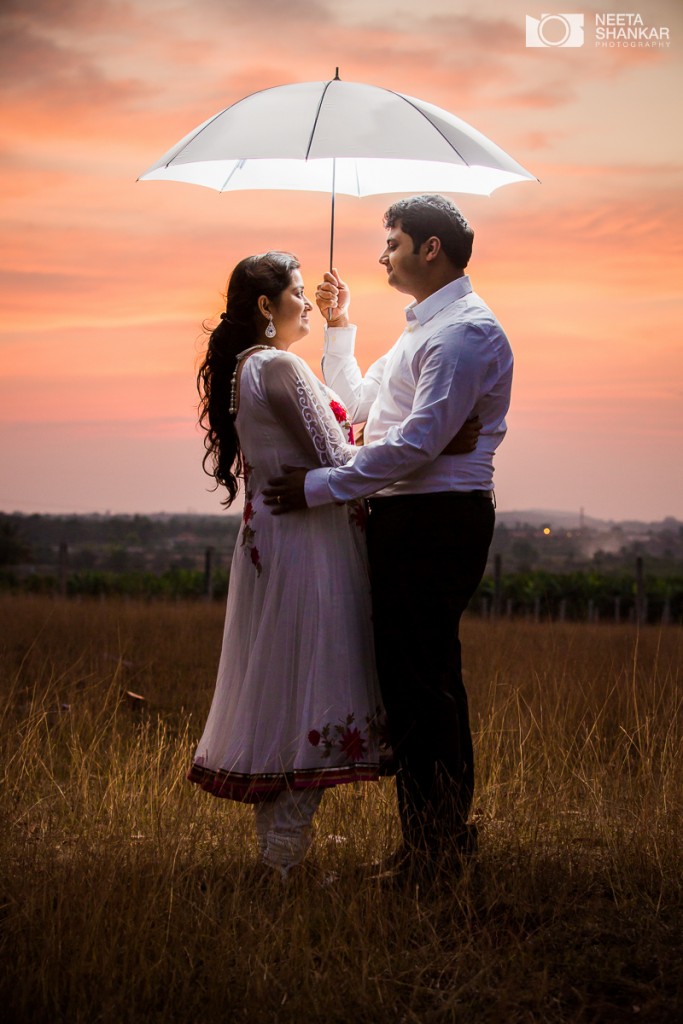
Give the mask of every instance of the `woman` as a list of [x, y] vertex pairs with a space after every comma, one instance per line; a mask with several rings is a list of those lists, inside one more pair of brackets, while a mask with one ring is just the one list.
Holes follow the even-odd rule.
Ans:
[[261, 860], [285, 875], [303, 859], [310, 843], [312, 818], [326, 786], [379, 777], [383, 715], [374, 665], [370, 593], [365, 554], [363, 507], [359, 504], [333, 506], [276, 517], [263, 505], [262, 488], [287, 465], [332, 466], [347, 462], [354, 452], [351, 428], [341, 402], [313, 375], [303, 360], [289, 352], [290, 346], [308, 335], [311, 304], [306, 297], [297, 259], [289, 253], [270, 252], [240, 261], [229, 281], [226, 311], [210, 337], [207, 354], [199, 370], [200, 421], [206, 431], [204, 465], [228, 492], [227, 507], [236, 499], [240, 475], [244, 485], [244, 511], [232, 563], [223, 645], [213, 703], [188, 778], [213, 795], [253, 803]]

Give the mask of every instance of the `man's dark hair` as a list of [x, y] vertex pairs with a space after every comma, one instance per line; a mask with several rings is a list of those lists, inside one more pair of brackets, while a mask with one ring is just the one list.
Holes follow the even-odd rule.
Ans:
[[465, 269], [471, 256], [474, 234], [473, 229], [453, 202], [444, 196], [426, 194], [400, 200], [389, 207], [384, 216], [384, 228], [391, 228], [400, 223], [401, 229], [413, 239], [413, 252], [417, 253], [420, 247], [428, 238], [435, 236], [439, 238], [444, 252], [450, 261], [459, 269]]

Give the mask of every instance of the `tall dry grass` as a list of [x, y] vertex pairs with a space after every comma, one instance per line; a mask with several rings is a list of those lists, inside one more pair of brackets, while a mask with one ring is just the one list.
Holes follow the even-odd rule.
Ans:
[[[329, 885], [259, 886], [251, 874], [256, 855], [249, 808], [213, 799], [183, 779], [210, 700], [221, 637], [223, 608], [198, 604], [72, 603], [9, 597], [0, 601], [2, 790], [1, 879], [2, 970], [0, 996], [7, 1021], [124, 1022], [340, 1021], [427, 1024], [439, 1022], [671, 1022], [681, 1020], [681, 945], [681, 629], [466, 622], [464, 653], [478, 756], [476, 807], [481, 837], [480, 857], [464, 879], [425, 893], [391, 893], [365, 878], [361, 866], [389, 851], [398, 839], [392, 784], [338, 787], [323, 800], [312, 857], [335, 878]], [[144, 703], [125, 697], [128, 690], [145, 696]]]

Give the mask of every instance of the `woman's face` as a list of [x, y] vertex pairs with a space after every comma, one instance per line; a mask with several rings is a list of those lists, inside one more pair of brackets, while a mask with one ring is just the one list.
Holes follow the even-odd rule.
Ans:
[[300, 340], [310, 332], [309, 314], [312, 308], [312, 303], [305, 297], [303, 280], [299, 269], [292, 270], [290, 285], [276, 299], [271, 301], [270, 305], [277, 334], [274, 341], [278, 347], [283, 344], [288, 345]]

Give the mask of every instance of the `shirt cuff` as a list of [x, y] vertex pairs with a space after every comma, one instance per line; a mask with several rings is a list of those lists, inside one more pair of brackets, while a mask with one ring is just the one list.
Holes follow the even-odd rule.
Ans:
[[347, 327], [330, 328], [326, 326], [324, 332], [324, 347], [325, 353], [342, 356], [353, 355], [355, 344], [356, 331], [357, 329], [355, 325], [350, 325]]
[[328, 481], [328, 478], [331, 471], [330, 468], [323, 467], [308, 471], [305, 477], [304, 484], [304, 493], [307, 506], [311, 508], [335, 502], [335, 500], [331, 493]]

